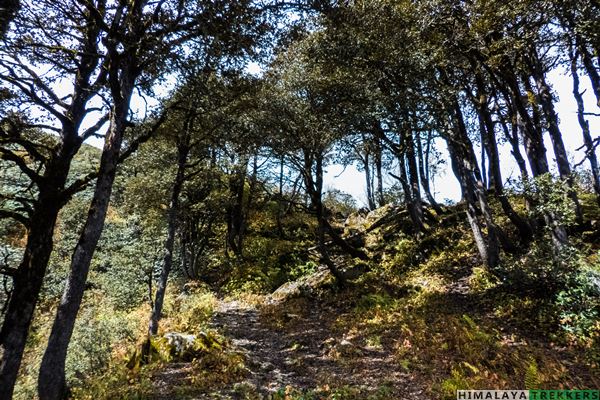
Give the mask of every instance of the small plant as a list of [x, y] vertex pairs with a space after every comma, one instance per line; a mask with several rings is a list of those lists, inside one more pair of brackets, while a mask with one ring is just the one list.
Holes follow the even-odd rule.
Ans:
[[394, 301], [388, 294], [382, 294], [371, 293], [362, 296], [358, 301], [356, 306], [356, 310], [360, 312], [365, 312], [374, 309], [387, 309], [393, 305]]
[[465, 390], [470, 389], [469, 381], [463, 374], [461, 370], [454, 368], [451, 371], [451, 376], [443, 381], [441, 385], [441, 389], [444, 399], [455, 399], [457, 390]]
[[543, 217], [550, 214], [556, 223], [566, 226], [574, 225], [576, 219], [573, 201], [570, 197], [570, 193], [572, 190], [564, 179], [555, 179], [551, 174], [547, 173], [537, 177], [525, 183], [524, 191], [526, 196], [533, 200], [534, 207], [531, 211], [533, 217]]
[[584, 341], [592, 337], [598, 333], [598, 320], [600, 317], [600, 273], [594, 269], [588, 268], [583, 268], [570, 279], [564, 290], [558, 293], [556, 302], [560, 309], [560, 323], [563, 329], [570, 335], [576, 339]]
[[540, 378], [537, 361], [533, 358], [532, 358], [526, 368], [525, 373], [524, 382], [525, 388], [529, 390], [534, 389], [540, 389]]
[[469, 280], [469, 285], [470, 289], [474, 292], [482, 292], [486, 290], [490, 289], [494, 287], [499, 283], [497, 278], [492, 274], [487, 269], [479, 267], [475, 267]]
[[295, 280], [302, 277], [309, 275], [317, 271], [319, 266], [316, 262], [312, 261], [305, 262], [307, 263], [297, 265], [290, 270], [289, 275], [290, 280]]

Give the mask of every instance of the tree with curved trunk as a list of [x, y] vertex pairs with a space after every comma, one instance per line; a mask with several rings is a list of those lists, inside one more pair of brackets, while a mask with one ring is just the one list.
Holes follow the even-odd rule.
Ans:
[[121, 151], [121, 146], [128, 123], [130, 102], [138, 77], [142, 71], [140, 67], [141, 60], [138, 55], [140, 43], [146, 34], [141, 25], [144, 21], [143, 2], [137, 2], [128, 6], [122, 5], [115, 10], [112, 21], [105, 22], [104, 8], [90, 8], [89, 12], [111, 27], [105, 32], [107, 52], [106, 58], [108, 67], [107, 81], [113, 105], [110, 110], [110, 124], [106, 136], [93, 197], [91, 202], [86, 221], [72, 256], [70, 273], [56, 315], [40, 368], [38, 383], [38, 394], [41, 399], [60, 399], [66, 396], [65, 364], [68, 347], [82, 299], [91, 261], [103, 228]]
[[180, 195], [186, 179], [186, 166], [190, 149], [190, 135], [193, 128], [193, 117], [191, 120], [186, 122], [186, 126], [181, 134], [177, 139], [177, 169], [174, 181], [167, 213], [167, 235], [164, 246], [163, 261], [162, 259], [161, 270], [154, 300], [152, 304], [152, 309], [148, 331], [149, 336], [156, 335], [158, 332], [159, 321], [161, 317], [166, 289], [169, 276], [172, 267], [174, 246], [178, 215], [179, 211]]
[[[212, 50], [210, 46], [227, 48], [227, 41], [212, 42], [220, 39], [213, 33], [229, 23], [228, 29], [235, 30], [248, 24], [248, 20], [239, 21], [239, 14], [247, 3], [241, 0], [240, 8], [232, 7], [220, 11], [225, 20], [213, 20], [211, 16], [217, 11], [212, 3], [190, 3], [174, 0], [157, 2], [139, 1], [120, 3], [108, 13], [102, 8], [86, 3], [90, 15], [95, 23], [102, 28], [106, 50], [107, 80], [112, 106], [110, 112], [110, 126], [106, 137], [94, 194], [86, 222], [72, 257], [70, 272], [42, 362], [38, 384], [38, 393], [41, 399], [58, 399], [64, 397], [67, 389], [65, 378], [65, 363], [68, 346], [82, 300], [91, 261], [103, 228], [121, 149], [122, 140], [129, 121], [131, 97], [141, 75], [145, 74], [145, 86], [158, 77], [171, 57], [177, 54], [175, 50], [193, 38], [201, 43], [201, 51], [206, 53]], [[231, 45], [232, 53], [245, 52], [236, 42]], [[234, 42], [239, 38], [229, 37]], [[206, 43], [201, 40], [208, 38]]]
[[[89, 103], [102, 91], [106, 77], [100, 45], [101, 28], [88, 12], [75, 12], [76, 7], [73, 2], [38, 1], [25, 3], [15, 18], [15, 30], [5, 35], [0, 52], [0, 81], [15, 93], [15, 102], [10, 105], [16, 114], [30, 107], [39, 110], [41, 116], [26, 125], [56, 139], [49, 143], [36, 142], [17, 133], [2, 135], [1, 157], [19, 167], [37, 189], [37, 196], [30, 206], [26, 220], [27, 240], [21, 262], [12, 275], [13, 288], [0, 333], [1, 360], [0, 365], [0, 399], [11, 399], [30, 326], [53, 246], [53, 235], [58, 213], [74, 193], [81, 189], [94, 178], [94, 174], [78, 177], [72, 184], [66, 185], [72, 159], [79, 150], [83, 141], [95, 135], [108, 120], [108, 116], [97, 117]], [[69, 97], [59, 93], [54, 83], [60, 78], [71, 82]], [[30, 66], [33, 62], [52, 66], [52, 72], [42, 75]], [[53, 45], [75, 31], [78, 41], [66, 40], [62, 47], [54, 49]], [[22, 148], [27, 156], [21, 157], [11, 149], [10, 144]], [[87, 117], [97, 119], [88, 127], [83, 129], [82, 124]], [[22, 42], [19, 37], [33, 34], [36, 40]], [[34, 160], [38, 166], [32, 169], [26, 159]], [[104, 2], [99, 0], [98, 5], [103, 8]]]
[[[486, 195], [478, 168], [472, 144], [468, 137], [467, 131], [462, 111], [457, 100], [455, 100], [451, 110], [453, 123], [452, 129], [448, 131], [447, 141], [456, 176], [460, 183], [464, 198], [467, 204], [467, 214], [481, 257], [489, 269], [494, 272], [500, 262], [499, 247], [499, 229], [496, 225]], [[483, 235], [483, 230], [478, 220], [477, 211], [478, 207], [482, 213], [487, 231], [487, 239]]]
[[[477, 91], [477, 96], [472, 100], [478, 113], [480, 126], [484, 137], [483, 145], [488, 155], [491, 180], [495, 195], [498, 199], [504, 212], [519, 231], [521, 241], [526, 245], [533, 240], [533, 231], [529, 223], [515, 211], [504, 192], [503, 182], [500, 165], [500, 160], [495, 129], [495, 125], [488, 107], [489, 96], [484, 79], [480, 71], [475, 69], [474, 74]], [[477, 68], [476, 63], [473, 68]]]
[[600, 170], [590, 130], [589, 122], [585, 117], [585, 106], [580, 88], [580, 82], [577, 65], [577, 53], [571, 48], [570, 54], [571, 60], [570, 66], [573, 83], [573, 95], [576, 101], [578, 121], [582, 131], [584, 145], [586, 152], [585, 158], [589, 160], [594, 191], [595, 191], [598, 204], [600, 204]]

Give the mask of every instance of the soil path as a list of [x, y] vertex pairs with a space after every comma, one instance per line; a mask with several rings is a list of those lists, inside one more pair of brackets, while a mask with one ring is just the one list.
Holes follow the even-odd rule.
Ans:
[[[332, 308], [322, 307], [317, 304], [309, 304], [297, 314], [279, 313], [275, 321], [255, 307], [236, 301], [220, 301], [211, 322], [212, 327], [221, 331], [230, 339], [235, 347], [246, 355], [248, 372], [245, 380], [230, 388], [210, 393], [199, 393], [187, 398], [200, 399], [244, 399], [240, 392], [256, 392], [257, 399], [271, 399], [276, 392], [289, 386], [303, 390], [348, 387], [366, 394], [380, 393], [386, 399], [424, 399], [424, 392], [411, 374], [405, 372], [393, 357], [393, 351], [389, 348], [372, 348], [358, 345], [358, 339], [334, 338], [332, 325], [339, 311]], [[189, 368], [185, 363], [170, 365], [156, 377], [155, 383], [163, 389], [157, 399], [177, 398], [170, 389], [186, 378]]]

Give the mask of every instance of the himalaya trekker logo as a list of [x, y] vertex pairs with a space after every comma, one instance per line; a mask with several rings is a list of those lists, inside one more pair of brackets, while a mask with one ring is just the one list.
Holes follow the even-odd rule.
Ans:
[[600, 400], [600, 390], [457, 390], [457, 400]]

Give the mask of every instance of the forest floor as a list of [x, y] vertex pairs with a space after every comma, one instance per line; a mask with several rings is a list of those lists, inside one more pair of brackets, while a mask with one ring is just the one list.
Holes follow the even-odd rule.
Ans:
[[326, 393], [335, 388], [345, 388], [353, 393], [373, 393], [379, 398], [410, 399], [423, 397], [424, 390], [412, 374], [406, 372], [398, 363], [392, 350], [379, 347], [360, 346], [350, 337], [336, 337], [335, 321], [342, 311], [331, 305], [324, 304], [315, 299], [296, 299], [285, 303], [250, 304], [236, 300], [219, 300], [211, 323], [212, 327], [222, 332], [232, 343], [234, 348], [245, 354], [246, 375], [241, 382], [207, 393], [194, 393], [180, 394], [178, 388], [187, 386], [192, 370], [189, 363], [171, 363], [154, 378], [156, 399], [191, 398], [196, 399], [284, 399], [286, 394], [300, 392]]
[[[216, 299], [208, 328], [224, 338], [223, 357], [198, 369], [191, 363], [167, 363], [152, 376], [152, 399], [326, 400], [454, 399], [459, 389], [595, 388], [600, 386], [600, 354], [595, 339], [580, 342], [560, 330], [565, 321], [552, 297], [535, 290], [516, 290], [491, 277], [480, 265], [466, 224], [457, 223], [458, 216], [450, 215], [415, 246], [394, 219], [368, 234], [364, 242], [372, 255], [371, 270], [359, 272], [346, 289], [338, 289], [326, 268], [322, 267], [311, 274], [283, 285], [270, 295], [251, 295]], [[230, 367], [223, 369], [219, 363], [224, 360]], [[534, 267], [542, 261], [528, 260]]]
[[[439, 292], [426, 294], [422, 291], [396, 294], [400, 297], [388, 304], [390, 296], [381, 291], [358, 295], [353, 290], [329, 292], [329, 296], [303, 295], [274, 300], [272, 296], [258, 296], [249, 300], [218, 299], [209, 326], [225, 338], [229, 352], [243, 355], [243, 372], [236, 375], [224, 370], [221, 380], [218, 369], [213, 370], [211, 379], [222, 382], [200, 388], [193, 363], [168, 363], [153, 376], [152, 399], [315, 400], [323, 399], [346, 400], [429, 399], [454, 398], [455, 389], [467, 387], [496, 388], [517, 388], [546, 381], [549, 387], [598, 387], [598, 374], [584, 359], [586, 353], [551, 343], [548, 339], [536, 338], [537, 333], [523, 331], [501, 316], [494, 317], [485, 296], [470, 293], [468, 271], [463, 269]], [[420, 298], [421, 305], [405, 306]], [[423, 281], [424, 288], [431, 284]]]

